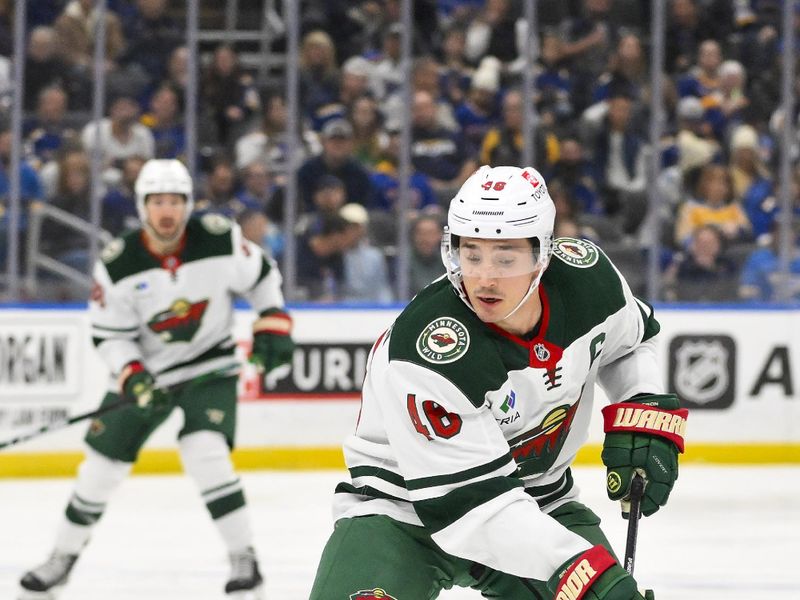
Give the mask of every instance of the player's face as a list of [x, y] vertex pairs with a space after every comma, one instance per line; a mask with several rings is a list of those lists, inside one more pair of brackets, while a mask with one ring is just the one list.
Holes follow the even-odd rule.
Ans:
[[502, 321], [512, 312], [527, 293], [531, 283], [540, 268], [536, 262], [532, 248], [527, 239], [516, 239], [492, 240], [472, 238], [462, 238], [458, 253], [464, 285], [470, 302], [479, 318], [484, 322], [502, 325]]
[[183, 195], [172, 193], [149, 194], [145, 203], [145, 207], [147, 215], [147, 221], [152, 231], [160, 241], [172, 241], [176, 239], [182, 234], [185, 223], [186, 200]]

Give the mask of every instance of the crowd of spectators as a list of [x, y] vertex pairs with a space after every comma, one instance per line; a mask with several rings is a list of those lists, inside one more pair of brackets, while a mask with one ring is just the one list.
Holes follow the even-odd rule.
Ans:
[[[197, 211], [218, 212], [240, 222], [248, 235], [279, 260], [284, 256], [284, 191], [288, 176], [297, 177], [299, 215], [292, 227], [297, 241], [298, 300], [387, 302], [395, 300], [398, 222], [409, 221], [411, 294], [444, 272], [437, 253], [447, 204], [462, 182], [481, 164], [522, 166], [524, 103], [533, 103], [536, 123], [532, 144], [536, 167], [547, 178], [557, 209], [557, 234], [596, 240], [628, 276], [636, 292], [643, 293], [646, 248], [654, 235], [662, 243], [663, 297], [673, 300], [772, 300], [781, 285], [800, 294], [800, 286], [777, 280], [778, 148], [783, 123], [798, 118], [779, 109], [781, 60], [788, 55], [781, 36], [781, 0], [669, 0], [663, 98], [666, 114], [664, 135], [655, 149], [650, 144], [649, 2], [634, 0], [539, 0], [533, 98], [524, 97], [522, 49], [530, 33], [521, 2], [513, 0], [416, 0], [410, 82], [402, 79], [400, 0], [302, 1], [302, 38], [298, 65], [300, 95], [298, 171], [287, 173], [285, 81], [261, 81], [243, 64], [237, 46], [222, 42], [201, 55], [199, 87]], [[166, 0], [109, 0], [106, 16], [107, 115], [98, 122], [90, 122], [92, 59], [97, 10], [92, 0], [41, 0], [28, 7], [22, 195], [25, 207], [46, 202], [86, 219], [88, 215], [88, 158], [98, 138], [103, 158], [102, 225], [115, 236], [136, 222], [132, 185], [144, 160], [153, 157], [185, 157], [184, 114], [188, 61], [181, 7]], [[406, 213], [398, 210], [398, 170], [405, 82], [411, 86], [411, 173]], [[66, 263], [86, 270], [85, 248], [75, 235], [48, 234], [42, 248]], [[7, 98], [13, 60], [8, 38], [12, 2], [0, 0], [0, 98]], [[9, 233], [2, 211], [7, 197], [10, 136], [7, 120], [1, 120], [0, 147], [0, 263]], [[655, 152], [661, 169], [656, 183], [648, 185], [648, 162]], [[800, 169], [796, 166], [790, 190], [800, 214]], [[649, 209], [648, 191], [658, 191], [659, 209]], [[800, 253], [790, 269], [800, 279]]]

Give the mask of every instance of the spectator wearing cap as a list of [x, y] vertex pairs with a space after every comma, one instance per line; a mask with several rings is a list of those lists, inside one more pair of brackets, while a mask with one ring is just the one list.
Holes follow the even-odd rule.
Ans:
[[437, 121], [435, 101], [429, 92], [418, 91], [413, 95], [412, 118], [412, 135], [411, 160], [415, 169], [428, 176], [434, 189], [444, 198], [449, 198], [477, 168], [477, 163], [469, 153], [467, 145], [461, 134], [450, 131], [440, 126]]
[[130, 156], [141, 156], [149, 159], [155, 157], [155, 140], [150, 130], [139, 122], [140, 106], [134, 97], [127, 92], [121, 92], [110, 100], [108, 110], [108, 117], [102, 119], [98, 122], [92, 120], [82, 129], [81, 138], [84, 147], [91, 156], [99, 130], [99, 143], [104, 166], [103, 179], [110, 184], [118, 183], [121, 175], [121, 161]]
[[727, 60], [720, 65], [719, 72], [719, 84], [716, 90], [704, 97], [703, 102], [706, 109], [706, 118], [710, 123], [717, 139], [724, 140], [731, 129], [744, 121], [750, 102], [746, 90], [746, 71], [739, 61]]
[[323, 301], [334, 301], [338, 299], [339, 289], [344, 276], [343, 255], [346, 246], [345, 223], [338, 211], [345, 205], [347, 197], [344, 183], [334, 175], [324, 174], [314, 181], [313, 208], [299, 217], [294, 232], [297, 239], [297, 268], [298, 286], [304, 299]]
[[720, 153], [719, 143], [712, 137], [710, 125], [704, 120], [705, 110], [700, 99], [694, 96], [687, 96], [679, 100], [676, 111], [677, 121], [677, 132], [676, 139], [679, 155], [678, 163], [681, 171], [685, 173], [709, 163]]
[[472, 77], [468, 95], [465, 101], [455, 108], [455, 116], [462, 133], [470, 148], [470, 153], [477, 154], [484, 137], [490, 128], [497, 122], [499, 117], [498, 104], [498, 93], [500, 89], [500, 71], [501, 65], [498, 59], [488, 56], [483, 59]]
[[757, 240], [768, 234], [772, 223], [779, 208], [778, 202], [774, 196], [773, 185], [768, 172], [760, 158], [758, 134], [751, 125], [740, 125], [732, 131], [730, 143], [730, 168], [733, 184], [734, 196], [743, 207], [753, 227], [753, 236]]
[[309, 159], [299, 169], [297, 175], [299, 195], [305, 210], [311, 210], [313, 206], [313, 191], [324, 175], [333, 175], [342, 181], [349, 200], [370, 207], [373, 201], [374, 191], [368, 172], [354, 157], [353, 129], [350, 123], [343, 119], [334, 119], [325, 124], [321, 133], [322, 153]]
[[383, 253], [371, 244], [368, 237], [369, 214], [361, 204], [350, 203], [343, 206], [339, 211], [339, 216], [345, 221], [343, 247], [343, 275], [338, 299], [349, 302], [368, 302], [389, 303], [394, 299], [389, 279], [387, 265]]

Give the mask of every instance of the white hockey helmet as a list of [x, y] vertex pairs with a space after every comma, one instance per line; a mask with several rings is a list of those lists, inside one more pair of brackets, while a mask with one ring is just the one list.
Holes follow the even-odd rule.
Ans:
[[192, 178], [183, 163], [176, 159], [150, 159], [143, 165], [136, 180], [134, 188], [136, 199], [137, 212], [142, 223], [146, 225], [146, 216], [145, 203], [147, 196], [151, 194], [168, 193], [182, 194], [186, 199], [185, 221], [189, 218], [194, 206]]
[[521, 168], [509, 166], [490, 167], [484, 165], [467, 179], [450, 203], [447, 223], [442, 240], [442, 257], [449, 280], [461, 298], [470, 306], [463, 284], [462, 269], [458, 247], [462, 237], [486, 239], [530, 239], [534, 258], [532, 273], [537, 273], [531, 283], [528, 293], [512, 313], [517, 310], [537, 286], [551, 258], [555, 215], [556, 210], [542, 175], [531, 167]]

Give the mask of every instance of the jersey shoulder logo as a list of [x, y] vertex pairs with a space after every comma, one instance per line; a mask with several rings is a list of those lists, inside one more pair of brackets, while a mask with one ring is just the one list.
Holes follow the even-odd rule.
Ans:
[[469, 348], [470, 338], [467, 328], [459, 321], [450, 317], [440, 317], [429, 323], [420, 334], [417, 340], [416, 346], [418, 354], [426, 361], [438, 364], [444, 364], [454, 362], [464, 355]]
[[599, 258], [599, 249], [589, 241], [565, 237], [556, 240], [554, 244], [554, 255], [559, 258], [562, 262], [578, 268], [588, 268], [596, 264]]
[[204, 228], [211, 234], [218, 235], [225, 233], [231, 229], [231, 221], [219, 214], [210, 213], [202, 216], [200, 220]]
[[108, 264], [112, 262], [121, 255], [125, 248], [125, 241], [121, 238], [115, 238], [106, 245], [101, 252], [100, 255], [101, 260], [106, 264]]

